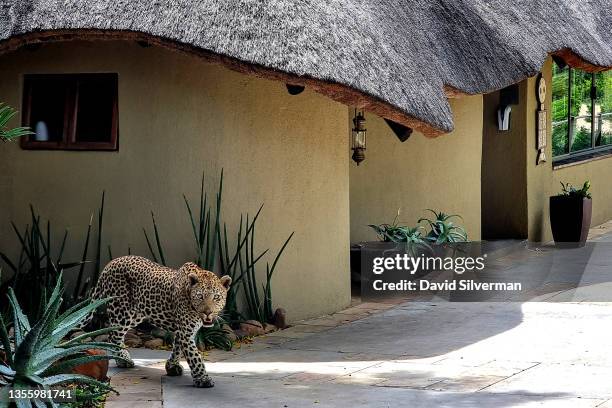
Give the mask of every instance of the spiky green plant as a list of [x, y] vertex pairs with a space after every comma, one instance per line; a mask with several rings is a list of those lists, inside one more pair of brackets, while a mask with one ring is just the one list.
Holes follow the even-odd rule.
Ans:
[[215, 322], [213, 327], [208, 328], [199, 331], [196, 340], [199, 345], [203, 346], [207, 349], [216, 348], [227, 351], [231, 351], [233, 344], [228, 335], [229, 334], [222, 326], [226, 322], [220, 318]]
[[431, 209], [426, 210], [430, 212], [434, 215], [434, 219], [425, 218], [425, 217], [418, 220], [419, 223], [424, 221], [430, 226], [431, 230], [426, 237], [427, 240], [435, 244], [444, 244], [449, 243], [464, 242], [468, 240], [467, 234], [463, 227], [455, 224], [451, 219], [456, 218], [463, 219], [458, 215], [449, 215], [442, 212], [437, 212]]
[[[50, 220], [43, 225], [40, 215], [30, 205], [30, 223], [20, 230], [15, 223], [11, 223], [20, 247], [19, 257], [13, 260], [5, 253], [0, 250], [0, 257], [7, 267], [14, 274], [0, 288], [0, 296], [4, 297], [9, 287], [13, 288], [17, 295], [23, 302], [26, 298], [28, 303], [22, 303], [22, 307], [30, 319], [38, 319], [44, 311], [44, 306], [48, 298], [46, 289], [52, 287], [56, 284], [60, 272], [78, 268], [74, 289], [71, 294], [67, 294], [63, 303], [64, 307], [69, 307], [85, 299], [97, 281], [96, 277], [99, 272], [100, 256], [102, 242], [101, 231], [103, 220], [104, 198], [103, 192], [101, 206], [98, 212], [98, 238], [93, 273], [86, 274], [86, 266], [92, 264], [88, 254], [90, 246], [90, 238], [92, 231], [93, 215], [91, 216], [86, 235], [84, 239], [82, 256], [80, 261], [64, 262], [63, 257], [68, 239], [68, 230], [64, 231], [62, 238], [57, 246], [53, 239], [54, 235]], [[1, 307], [0, 312], [6, 312], [5, 307]]]
[[582, 188], [578, 189], [571, 184], [567, 183], [560, 182], [562, 187], [562, 191], [559, 195], [566, 196], [570, 196], [591, 199], [591, 193], [589, 192], [591, 185], [589, 180], [584, 182]]
[[155, 216], [153, 211], [151, 211], [152, 222], [154, 233], [155, 241], [157, 249], [157, 254], [154, 249], [150, 239], [145, 228], [143, 230], [147, 245], [151, 255], [153, 259], [156, 263], [160, 263], [165, 266], [167, 266], [164, 249], [162, 244], [158, 226], [156, 221]]
[[422, 234], [422, 226], [410, 227], [399, 224], [400, 209], [398, 209], [395, 218], [391, 224], [387, 224], [387, 223], [375, 225], [371, 224], [367, 225], [377, 233], [379, 239], [384, 242], [405, 243], [425, 244], [426, 242]]
[[195, 263], [202, 268], [209, 270], [214, 270], [217, 257], [217, 247], [220, 243], [219, 239], [221, 220], [221, 209], [223, 185], [223, 168], [221, 172], [218, 191], [216, 195], [216, 210], [214, 214], [214, 226], [212, 220], [212, 209], [208, 202], [208, 197], [204, 187], [205, 174], [202, 174], [200, 194], [200, 201], [199, 216], [196, 223], [190, 204], [186, 196], [183, 193], [183, 198], [188, 212], [196, 246], [196, 256]]
[[[63, 340], [72, 330], [79, 326], [89, 313], [106, 303], [109, 299], [82, 302], [60, 314], [63, 292], [61, 274], [47, 303], [43, 316], [32, 325], [22, 310], [13, 290], [9, 289], [8, 297], [11, 304], [14, 336], [13, 342], [9, 337], [4, 321], [0, 315], [0, 339], [6, 360], [0, 364], [0, 403], [7, 404], [10, 389], [46, 389], [68, 383], [73, 384], [84, 384], [98, 387], [105, 392], [114, 391], [109, 385], [84, 375], [71, 373], [72, 368], [95, 361], [117, 359], [118, 346], [108, 343], [84, 341], [89, 338], [112, 331], [117, 328], [107, 328], [84, 334], [69, 340]], [[20, 400], [17, 404], [18, 408], [26, 407], [57, 406], [53, 401], [34, 400], [30, 401]], [[85, 350], [101, 350], [108, 354], [86, 354]]]
[[8, 123], [17, 115], [17, 111], [13, 108], [0, 102], [0, 139], [4, 142], [10, 141], [18, 138], [23, 136], [32, 135], [33, 133], [29, 127], [23, 127], [9, 128]]
[[238, 258], [237, 267], [240, 273], [234, 272], [243, 287], [247, 310], [247, 315], [249, 319], [253, 319], [263, 323], [270, 322], [273, 316], [272, 303], [272, 287], [271, 283], [278, 261], [295, 233], [292, 232], [286, 240], [277, 254], [271, 266], [268, 262], [266, 265], [266, 283], [262, 287], [263, 293], [260, 293], [257, 283], [257, 278], [256, 267], [258, 262], [268, 251], [268, 249], [257, 255], [255, 253], [255, 223], [260, 212], [263, 206], [262, 205], [253, 221], [249, 223], [249, 215], [246, 216], [246, 231], [242, 237], [242, 217], [241, 219], [237, 242], [244, 244], [237, 248], [236, 254]]

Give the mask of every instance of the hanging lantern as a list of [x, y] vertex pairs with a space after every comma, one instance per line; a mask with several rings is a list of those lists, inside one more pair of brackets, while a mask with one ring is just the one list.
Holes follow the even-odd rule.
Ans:
[[352, 130], [351, 144], [351, 148], [353, 152], [352, 159], [358, 166], [365, 158], [366, 140], [366, 136], [367, 130], [365, 127], [366, 119], [365, 119], [363, 111], [358, 112], [355, 108], [355, 115], [353, 119], [354, 126]]

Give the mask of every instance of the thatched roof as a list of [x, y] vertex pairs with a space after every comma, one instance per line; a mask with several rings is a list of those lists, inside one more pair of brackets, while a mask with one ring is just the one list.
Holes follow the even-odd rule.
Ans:
[[477, 94], [501, 88], [538, 73], [547, 55], [560, 52], [570, 64], [595, 69], [612, 66], [612, 17], [609, 0], [371, 0], [48, 0], [0, 0], [0, 51], [10, 50], [30, 42], [90, 38], [125, 38], [142, 40], [191, 52], [219, 61], [235, 69], [295, 84], [303, 84], [344, 103], [361, 106], [384, 117], [432, 135], [452, 131], [453, 121], [447, 97], [460, 93]]

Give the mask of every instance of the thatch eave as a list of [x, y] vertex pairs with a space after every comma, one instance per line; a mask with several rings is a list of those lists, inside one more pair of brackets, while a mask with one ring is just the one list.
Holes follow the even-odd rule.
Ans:
[[197, 56], [247, 74], [308, 87], [341, 103], [359, 107], [430, 136], [436, 136], [453, 130], [453, 118], [447, 98], [495, 91], [537, 73], [549, 55], [559, 56], [570, 66], [595, 72], [612, 67], [612, 20], [605, 0], [594, 0], [577, 8], [568, 0], [534, 2], [518, 0], [510, 4], [501, 0], [438, 0], [417, 4], [406, 0], [381, 0], [368, 4], [345, 0], [332, 3], [313, 1], [250, 2], [245, 0], [223, 3], [209, 1], [175, 0], [156, 2], [133, 0], [117, 3], [109, 1], [0, 0], [0, 53], [6, 53], [27, 45], [57, 41], [88, 40], [125, 40], [142, 41]]

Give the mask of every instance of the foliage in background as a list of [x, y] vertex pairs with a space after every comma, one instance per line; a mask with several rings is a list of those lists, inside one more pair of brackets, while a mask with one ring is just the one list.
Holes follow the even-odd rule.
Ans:
[[[283, 253], [294, 234], [293, 231], [289, 236], [284, 243], [277, 254], [272, 264], [266, 263], [266, 282], [262, 286], [262, 293], [257, 285], [257, 276], [256, 267], [258, 262], [270, 249], [266, 249], [256, 256], [255, 249], [255, 241], [256, 221], [264, 205], [262, 205], [256, 215], [250, 223], [249, 218], [249, 214], [246, 215], [246, 222], [242, 223], [245, 218], [241, 217], [237, 239], [239, 245], [235, 253], [239, 262], [228, 265], [234, 268], [227, 273], [228, 269], [223, 269], [223, 273], [232, 276], [236, 276], [238, 280], [242, 285], [246, 303], [246, 317], [250, 320], [256, 320], [262, 323], [266, 323], [271, 322], [274, 313], [272, 305], [272, 288], [271, 281], [278, 262]], [[231, 296], [235, 296], [235, 291]]]
[[[571, 151], [576, 151], [592, 147], [591, 134], [592, 120], [591, 116], [593, 102], [591, 98], [592, 74], [575, 69], [570, 71], [567, 67], [562, 69], [553, 63], [552, 84], [551, 88], [552, 100], [551, 112], [552, 120], [552, 145], [553, 157], [570, 152], [569, 139], [569, 132], [573, 133]], [[602, 146], [612, 143], [612, 72], [600, 72], [595, 74], [595, 115], [599, 119], [595, 125], [595, 146]], [[571, 130], [568, 122], [568, 109], [573, 117], [583, 116], [582, 118], [573, 120]], [[569, 92], [569, 85], [571, 79], [571, 96]], [[571, 98], [571, 107], [568, 99]]]
[[29, 135], [34, 134], [29, 127], [21, 127], [13, 128], [7, 127], [10, 120], [14, 118], [17, 113], [17, 111], [11, 107], [0, 102], [0, 139], [4, 142], [10, 141], [20, 137]]
[[[12, 311], [12, 324], [14, 335], [12, 348], [7, 326], [0, 314], [0, 339], [6, 360], [0, 364], [0, 400], [7, 401], [9, 390], [36, 388], [46, 389], [64, 384], [80, 384], [97, 387], [102, 394], [114, 390], [109, 385], [84, 375], [70, 373], [74, 367], [97, 361], [121, 358], [115, 355], [119, 347], [109, 343], [83, 341], [95, 336], [109, 332], [116, 328], [108, 328], [81, 335], [67, 341], [63, 339], [84, 320], [89, 313], [108, 301], [108, 299], [82, 302], [60, 314], [60, 307], [62, 303], [62, 280], [60, 275], [41, 316], [33, 326], [21, 308], [12, 289], [8, 293]], [[19, 407], [34, 406], [58, 406], [51, 401], [34, 400], [30, 401], [21, 400]], [[86, 354], [85, 350], [101, 350], [108, 354]], [[86, 400], [100, 396], [95, 394], [80, 394]]]
[[448, 215], [442, 212], [438, 212], [428, 209], [434, 216], [434, 219], [422, 218], [418, 220], [419, 224], [423, 221], [427, 223], [431, 229], [426, 238], [429, 242], [436, 244], [444, 244], [449, 243], [464, 242], [468, 239], [467, 234], [463, 227], [455, 224], [452, 220], [454, 218], [462, 218], [458, 215]]
[[70, 307], [87, 298], [97, 279], [101, 242], [101, 228], [103, 220], [104, 198], [103, 192], [101, 206], [98, 212], [98, 228], [96, 256], [94, 266], [95, 270], [85, 278], [87, 265], [91, 263], [88, 258], [92, 229], [92, 215], [83, 244], [82, 258], [78, 261], [64, 262], [63, 258], [69, 235], [68, 230], [64, 231], [61, 241], [56, 245], [53, 239], [54, 235], [50, 220], [43, 225], [41, 218], [30, 205], [30, 223], [20, 230], [13, 221], [12, 226], [20, 246], [19, 257], [15, 260], [11, 260], [7, 254], [0, 251], [0, 257], [7, 267], [14, 274], [0, 288], [0, 296], [4, 296], [9, 288], [13, 289], [21, 301], [28, 300], [21, 305], [30, 319], [39, 319], [44, 312], [44, 306], [48, 298], [48, 288], [53, 287], [62, 272], [78, 268], [74, 289], [70, 295], [65, 298], [64, 307]]
[[565, 183], [561, 182], [562, 191], [559, 195], [565, 196], [569, 196], [585, 198], [591, 199], [591, 193], [589, 192], [590, 186], [590, 181], [586, 180], [580, 189], [576, 189], [574, 186], [569, 183]]
[[[199, 208], [193, 208], [186, 195], [183, 196], [192, 232], [195, 251], [193, 260], [197, 265], [206, 270], [215, 271], [218, 259], [220, 262], [218, 268], [221, 275], [229, 275], [232, 279], [232, 284], [228, 292], [224, 317], [230, 324], [235, 325], [240, 321], [252, 319], [267, 323], [273, 316], [271, 281], [281, 255], [292, 237], [293, 233], [287, 239], [271, 265], [266, 264], [266, 281], [260, 290], [257, 283], [256, 265], [269, 250], [266, 250], [256, 256], [254, 254], [255, 246], [254, 242], [256, 222], [262, 210], [263, 204], [253, 218], [241, 216], [235, 245], [230, 245], [231, 239], [227, 231], [227, 224], [222, 219], [223, 170], [221, 172], [218, 188], [213, 202], [205, 190], [205, 174], [202, 175], [199, 198]], [[165, 253], [160, 234], [160, 229], [152, 212], [153, 236], [143, 229], [148, 248], [153, 260], [166, 265]], [[204, 328], [198, 334], [198, 341], [204, 344], [218, 343], [216, 347], [225, 348], [221, 339], [226, 335], [220, 327]], [[246, 307], [245, 314], [240, 312], [238, 304], [238, 295], [241, 285], [244, 290]]]
[[197, 344], [204, 347], [206, 349], [216, 348], [227, 351], [231, 351], [233, 344], [228, 335], [230, 334], [221, 326], [226, 322], [221, 318], [219, 318], [212, 327], [200, 330], [196, 339]]
[[367, 225], [377, 233], [379, 239], [384, 242], [403, 243], [413, 244], [408, 249], [412, 252], [425, 249], [432, 250], [428, 243], [441, 244], [467, 241], [468, 237], [463, 227], [455, 224], [452, 220], [454, 218], [462, 218], [458, 215], [448, 215], [442, 212], [438, 212], [428, 209], [434, 215], [434, 219], [423, 218], [419, 219], [417, 223], [426, 222], [430, 228], [430, 232], [425, 236], [422, 235], [422, 226], [410, 227], [402, 225], [398, 221], [400, 214], [399, 208], [392, 224]]
[[418, 226], [414, 227], [409, 227], [404, 225], [400, 225], [398, 220], [400, 215], [400, 209], [398, 209], [395, 218], [391, 224], [367, 225], [377, 233], [379, 239], [384, 242], [388, 242], [401, 243], [408, 242], [420, 244], [425, 244], [426, 242], [422, 235], [422, 227]]

